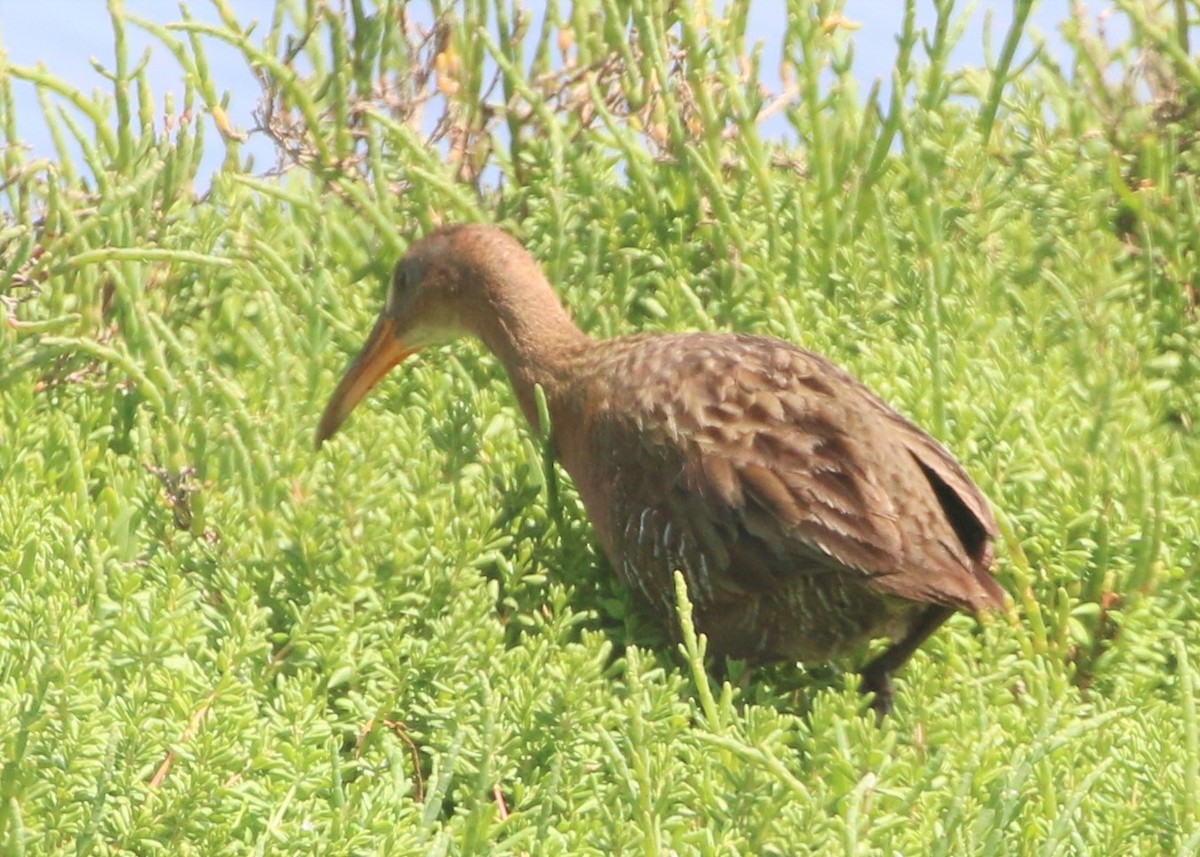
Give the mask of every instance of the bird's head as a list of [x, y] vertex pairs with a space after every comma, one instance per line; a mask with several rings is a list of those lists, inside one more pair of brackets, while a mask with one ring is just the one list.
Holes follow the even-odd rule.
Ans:
[[457, 310], [461, 298], [463, 273], [449, 249], [446, 234], [437, 233], [429, 238], [415, 243], [395, 267], [385, 305], [366, 342], [343, 376], [322, 415], [316, 438], [317, 447], [334, 434], [357, 405], [390, 370], [409, 356], [427, 347], [451, 341], [464, 333], [462, 321]]
[[446, 227], [414, 243], [395, 267], [385, 306], [360, 353], [349, 366], [324, 411], [316, 435], [317, 447], [334, 434], [361, 400], [395, 365], [426, 347], [444, 344], [468, 333], [492, 341], [491, 330], [503, 322], [507, 285], [522, 277], [541, 279], [536, 263], [515, 239], [495, 227], [476, 225]]

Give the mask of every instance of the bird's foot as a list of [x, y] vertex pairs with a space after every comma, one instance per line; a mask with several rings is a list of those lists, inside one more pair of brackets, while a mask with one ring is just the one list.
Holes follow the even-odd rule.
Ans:
[[869, 705], [876, 713], [877, 724], [881, 724], [884, 717], [892, 711], [894, 700], [894, 695], [890, 671], [878, 668], [873, 664], [867, 666], [861, 673], [860, 693], [873, 695]]

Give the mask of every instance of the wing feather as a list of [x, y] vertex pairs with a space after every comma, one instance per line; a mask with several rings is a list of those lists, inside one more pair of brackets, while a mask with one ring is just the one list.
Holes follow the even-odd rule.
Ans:
[[[640, 340], [637, 352], [645, 365], [614, 373], [631, 386], [626, 394], [614, 391], [611, 406], [598, 408], [593, 427], [594, 454], [605, 461], [614, 499], [614, 541], [609, 554], [637, 559], [625, 572], [647, 574], [654, 582], [636, 581], [672, 599], [670, 577], [676, 567], [688, 574], [692, 588], [719, 601], [724, 596], [770, 591], [798, 575], [851, 575], [888, 594], [975, 610], [1003, 602], [1002, 593], [988, 572], [996, 526], [985, 499], [954, 459], [932, 438], [880, 401], [862, 383], [819, 356], [777, 340], [692, 334], [685, 349], [672, 336]], [[647, 356], [648, 343], [656, 343], [659, 350]], [[656, 538], [662, 543], [656, 551], [648, 543]]]

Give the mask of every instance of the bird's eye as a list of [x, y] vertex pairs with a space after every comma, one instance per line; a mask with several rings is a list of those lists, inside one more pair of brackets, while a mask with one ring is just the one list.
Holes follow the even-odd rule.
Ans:
[[386, 299], [386, 308], [389, 312], [394, 309], [400, 298], [406, 290], [407, 284], [407, 278], [406, 273], [402, 266], [397, 266], [394, 272], [391, 284]]

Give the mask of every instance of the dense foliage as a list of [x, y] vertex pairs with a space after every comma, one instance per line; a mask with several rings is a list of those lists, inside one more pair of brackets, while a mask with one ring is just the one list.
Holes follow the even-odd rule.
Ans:
[[[836, 2], [790, 2], [777, 93], [763, 91], [762, 52], [745, 42], [749, 0], [709, 7], [650, 0], [584, 0], [534, 16], [505, 0], [434, 2], [426, 22], [405, 2], [290, 3], [254, 28], [220, 0], [221, 25], [141, 21], [114, 3], [110, 94], [88, 97], [43, 68], [13, 66], [0, 48], [0, 776], [0, 853], [92, 853], [1193, 854], [1200, 850], [1200, 565], [1200, 321], [1197, 308], [1200, 65], [1188, 54], [1197, 1], [1116, 0], [1132, 37], [1114, 46], [1082, 12], [1062, 24], [1072, 60], [1055, 64], [1025, 30], [1025, 1], [987, 68], [957, 69], [948, 60], [966, 13], [940, 0], [935, 25], [918, 31], [911, 2], [890, 87], [861, 93], [853, 75], [854, 30]], [[1013, 609], [980, 627], [967, 615], [949, 622], [899, 676], [896, 714], [876, 729], [848, 664], [765, 670], [711, 687], [694, 640], [678, 653], [647, 629], [598, 552], [575, 496], [520, 418], [496, 362], [474, 343], [425, 354], [391, 377], [320, 454], [311, 448], [317, 413], [381, 304], [386, 271], [412, 237], [453, 219], [500, 221], [529, 244], [585, 328], [603, 336], [638, 329], [725, 329], [777, 334], [831, 355], [948, 444], [992, 499], [1003, 527], [998, 569]], [[263, 83], [256, 129], [238, 128], [208, 72], [206, 50], [232, 45]], [[181, 103], [159, 103], [126, 40], [131, 27], [148, 31], [176, 60], [188, 85]], [[41, 95], [58, 156], [35, 159], [21, 145], [12, 91], [32, 84]], [[273, 140], [280, 163], [266, 171], [244, 155], [247, 136]], [[226, 155], [210, 186], [198, 174], [205, 145]]]

